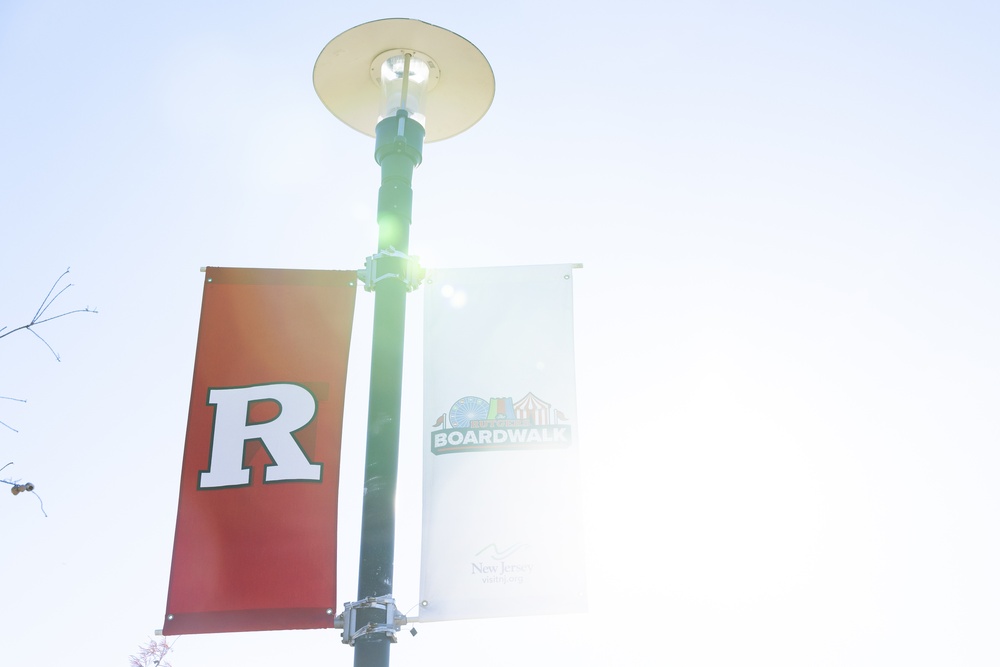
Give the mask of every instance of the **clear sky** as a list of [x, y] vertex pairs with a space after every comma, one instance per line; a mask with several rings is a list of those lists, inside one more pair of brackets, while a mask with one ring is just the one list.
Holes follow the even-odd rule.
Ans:
[[[411, 251], [432, 267], [581, 262], [575, 274], [578, 404], [585, 469], [590, 611], [582, 615], [428, 624], [393, 647], [393, 665], [535, 664], [800, 665], [986, 665], [1000, 661], [999, 488], [1000, 314], [1000, 123], [1000, 10], [994, 2], [443, 2], [89, 2], [5, 0], [0, 5], [0, 271], [0, 326], [23, 324], [67, 265], [74, 285], [57, 304], [101, 311], [57, 321], [42, 331], [62, 361], [29, 334], [0, 339], [0, 393], [28, 403], [0, 402], [0, 450], [5, 475], [37, 484], [48, 518], [33, 497], [0, 495], [0, 662], [12, 665], [119, 665], [162, 624], [204, 265], [354, 269], [375, 251], [378, 174], [371, 141], [328, 114], [312, 88], [312, 64], [328, 40], [354, 25], [384, 17], [413, 17], [448, 28], [475, 43], [491, 62], [497, 81], [496, 99], [483, 121], [461, 136], [427, 146], [416, 177]], [[351, 664], [337, 630], [180, 637], [170, 658], [175, 667]], [[395, 596], [404, 612], [417, 602], [420, 458], [420, 294], [410, 301]], [[361, 292], [356, 316], [341, 488], [340, 602], [354, 595], [372, 297]]]

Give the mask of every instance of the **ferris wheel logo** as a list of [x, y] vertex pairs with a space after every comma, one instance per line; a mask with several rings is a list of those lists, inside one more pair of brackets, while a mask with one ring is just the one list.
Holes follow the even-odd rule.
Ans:
[[516, 402], [512, 397], [495, 397], [488, 399], [476, 396], [465, 396], [455, 401], [447, 412], [440, 415], [431, 428], [431, 451], [436, 454], [475, 450], [520, 449], [567, 446], [571, 445], [569, 420], [562, 411], [530, 392]]

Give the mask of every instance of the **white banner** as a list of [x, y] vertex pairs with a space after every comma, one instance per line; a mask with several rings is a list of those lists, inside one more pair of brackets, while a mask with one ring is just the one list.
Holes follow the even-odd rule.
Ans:
[[581, 507], [579, 501], [579, 453], [577, 444], [572, 299], [572, 264], [519, 267], [429, 270], [425, 284], [424, 341], [424, 459], [420, 621], [430, 621], [583, 611], [585, 606]]

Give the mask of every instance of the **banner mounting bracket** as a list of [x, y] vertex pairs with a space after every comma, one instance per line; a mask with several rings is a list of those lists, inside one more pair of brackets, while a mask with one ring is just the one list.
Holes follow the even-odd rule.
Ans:
[[390, 246], [387, 250], [382, 250], [366, 259], [365, 268], [358, 271], [358, 278], [364, 285], [366, 291], [372, 292], [380, 281], [388, 279], [397, 279], [401, 281], [409, 292], [415, 290], [423, 280], [426, 271], [419, 266], [419, 258], [415, 256], [410, 256]]
[[[369, 597], [359, 601], [345, 603], [343, 612], [334, 619], [334, 627], [342, 630], [342, 643], [354, 646], [356, 639], [367, 634], [384, 633], [391, 643], [396, 643], [395, 633], [401, 630], [401, 626], [407, 623], [407, 617], [397, 612], [395, 601], [390, 595], [375, 597]], [[373, 608], [385, 610], [385, 624], [379, 624], [371, 622], [357, 628], [357, 611], [364, 608]]]

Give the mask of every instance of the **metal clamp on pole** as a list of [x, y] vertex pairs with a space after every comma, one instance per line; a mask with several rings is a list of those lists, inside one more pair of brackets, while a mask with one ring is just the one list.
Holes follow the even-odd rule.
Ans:
[[381, 251], [375, 255], [366, 258], [365, 268], [358, 271], [358, 278], [365, 285], [365, 290], [369, 292], [373, 291], [378, 282], [387, 279], [398, 279], [404, 284], [408, 292], [415, 290], [423, 280], [425, 273], [424, 269], [420, 267], [418, 257], [407, 255], [390, 246], [388, 250]]
[[[345, 603], [345, 611], [335, 618], [334, 627], [342, 629], [342, 643], [354, 646], [356, 639], [364, 635], [376, 633], [384, 633], [391, 643], [397, 642], [395, 635], [407, 621], [406, 616], [397, 613], [395, 602], [391, 595], [376, 597], [370, 597], [360, 601]], [[372, 622], [357, 628], [357, 609], [370, 608], [383, 609], [385, 613], [385, 624], [380, 624]]]

